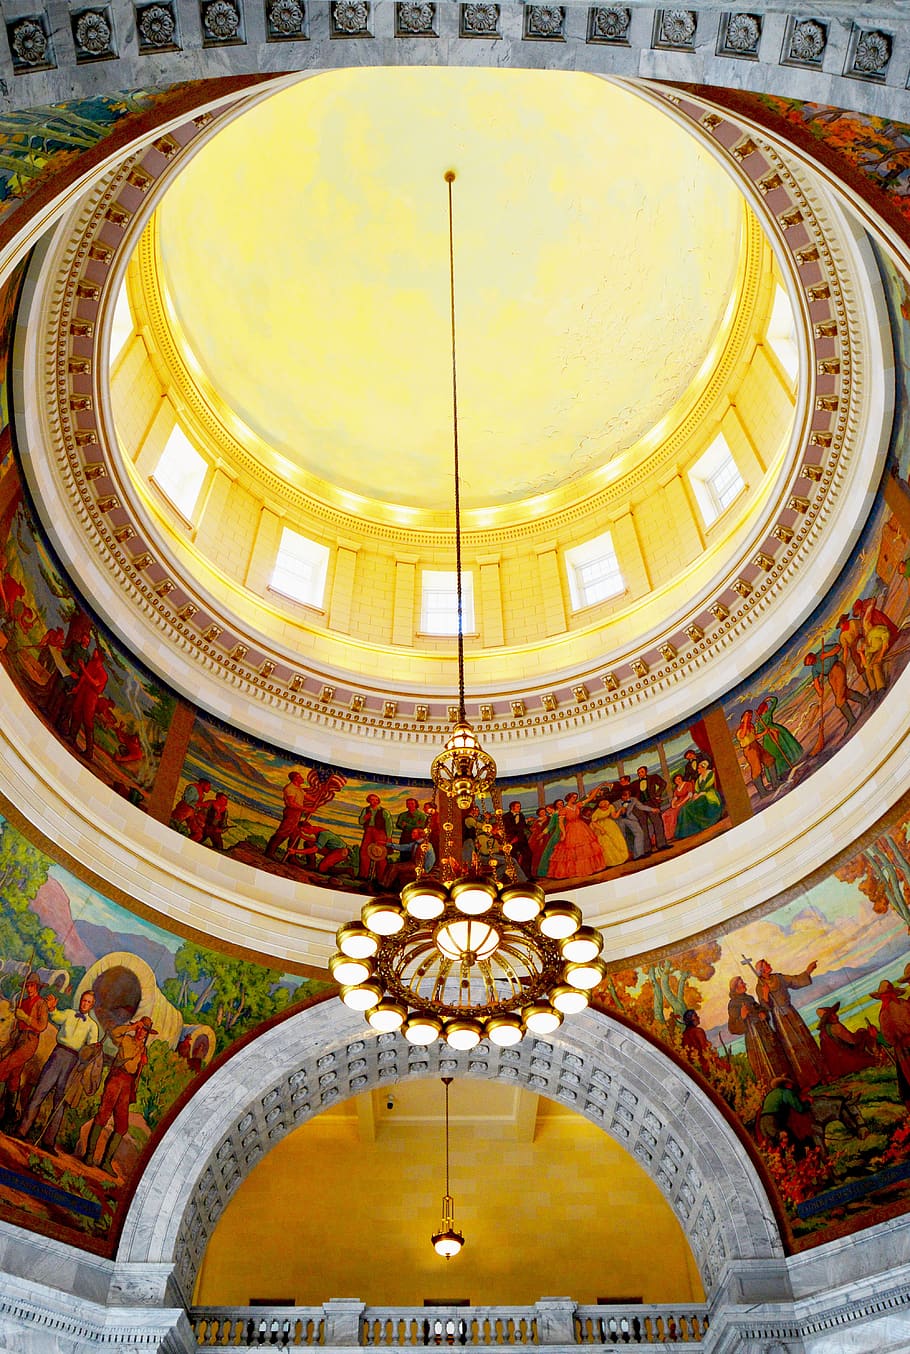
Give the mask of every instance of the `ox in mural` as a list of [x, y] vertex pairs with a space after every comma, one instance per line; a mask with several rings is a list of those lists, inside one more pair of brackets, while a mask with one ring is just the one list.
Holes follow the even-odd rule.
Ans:
[[295, 1004], [329, 987], [198, 945], [128, 911], [53, 862], [4, 819], [0, 818], [0, 1183], [0, 1211], [11, 1220], [44, 1227], [63, 1238], [110, 1242], [152, 1141], [213, 1060], [228, 1052], [235, 1041]]
[[835, 1235], [901, 1210], [910, 1170], [910, 817], [905, 812], [828, 877], [804, 889], [791, 901], [712, 932], [695, 942], [616, 965], [596, 994], [596, 1003], [634, 1023], [691, 1065], [749, 1134], [785, 1207], [792, 1240]]

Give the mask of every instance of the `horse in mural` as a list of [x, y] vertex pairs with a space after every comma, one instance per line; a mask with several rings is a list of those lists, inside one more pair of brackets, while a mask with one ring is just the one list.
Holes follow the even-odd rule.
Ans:
[[[859, 1097], [854, 1093], [845, 1094], [822, 1093], [809, 1096], [809, 1112], [811, 1142], [826, 1158], [829, 1154], [826, 1134], [829, 1125], [838, 1122], [851, 1134], [861, 1139], [866, 1137], [869, 1130], [859, 1108]], [[777, 1147], [783, 1131], [776, 1115], [771, 1112], [761, 1112], [756, 1125], [758, 1139]]]

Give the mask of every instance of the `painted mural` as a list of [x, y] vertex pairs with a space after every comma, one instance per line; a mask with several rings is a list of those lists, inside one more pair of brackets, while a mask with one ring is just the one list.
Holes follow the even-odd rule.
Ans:
[[236, 1041], [305, 1000], [331, 990], [330, 986], [208, 948], [134, 914], [60, 866], [0, 815], [0, 1171], [0, 1213], [10, 1220], [109, 1253], [144, 1161], [169, 1120], [210, 1066], [226, 1056]]
[[24, 110], [10, 110], [0, 114], [0, 225], [44, 184], [71, 167], [79, 156], [93, 149], [127, 118], [135, 118], [155, 108], [181, 100], [191, 85], [178, 85], [171, 88], [128, 91]]
[[848, 855], [834, 872], [791, 892], [791, 897], [678, 946], [615, 964], [594, 997], [596, 1005], [631, 1022], [685, 1063], [708, 1085], [757, 1152], [795, 1248], [827, 1240], [906, 1209], [910, 1174], [910, 812], [905, 808], [887, 828], [879, 828], [863, 848]]
[[170, 815], [170, 826], [193, 840], [253, 866], [291, 877], [366, 892], [397, 889], [414, 877], [417, 865], [431, 870], [445, 850], [450, 872], [472, 869], [503, 880], [512, 862], [519, 878], [536, 878], [547, 888], [614, 876], [693, 846], [730, 826], [703, 723], [684, 727], [657, 743], [630, 750], [606, 763], [603, 759], [560, 770], [555, 779], [500, 782], [501, 811], [490, 802], [476, 805], [463, 815], [451, 840], [441, 841], [439, 817], [430, 782], [412, 783], [305, 763], [197, 712]]
[[823, 766], [875, 710], [910, 659], [910, 425], [910, 294], [905, 280], [880, 251], [878, 255], [894, 336], [896, 382], [894, 419], [885, 474], [901, 486], [896, 498], [881, 492], [851, 558], [834, 585], [802, 627], [775, 656], [722, 701], [754, 809], [782, 797]]
[[124, 797], [141, 806], [155, 776], [176, 702], [173, 693], [131, 658], [98, 621], [79, 595], [74, 592], [38, 529], [19, 483], [9, 483], [6, 505], [0, 513], [0, 660], [28, 701], [67, 748]]

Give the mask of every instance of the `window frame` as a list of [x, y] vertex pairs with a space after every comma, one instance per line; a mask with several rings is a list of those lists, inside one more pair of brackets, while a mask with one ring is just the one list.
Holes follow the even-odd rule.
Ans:
[[[267, 587], [268, 591], [292, 603], [318, 611], [324, 611], [330, 552], [329, 547], [311, 538], [292, 526], [283, 524], [280, 537]], [[302, 554], [290, 555], [291, 560], [296, 563], [312, 566], [315, 583], [311, 593], [303, 597], [275, 579], [282, 566], [282, 554], [289, 536], [305, 544], [306, 550]], [[294, 576], [294, 571], [284, 564], [285, 578]]]
[[[627, 593], [627, 584], [613, 540], [612, 531], [608, 530], [577, 546], [566, 548], [564, 558], [572, 611], [577, 612], [613, 601]], [[589, 597], [589, 588], [599, 580], [595, 579], [586, 582], [583, 570], [602, 563], [612, 564], [605, 577], [615, 577], [618, 587], [597, 597]]]
[[[689, 466], [686, 473], [700, 512], [704, 529], [710, 532], [748, 488], [738, 463], [722, 430], [717, 433], [708, 446]], [[734, 486], [738, 483], [732, 496], [725, 501], [716, 484], [718, 476], [731, 467], [735, 475]]]
[[[179, 423], [175, 421], [149, 477], [149, 482], [181, 520], [191, 530], [196, 528], [199, 508], [212, 467], [207, 457], [195, 446]], [[201, 467], [201, 473], [195, 495], [191, 505], [182, 504], [174, 494], [174, 485], [169, 486], [158, 477], [164, 459], [175, 454], [177, 449], [176, 444], [178, 440], [182, 445], [182, 449], [187, 450], [195, 457]]]
[[[421, 573], [419, 634], [428, 638], [449, 639], [457, 637], [458, 632], [457, 613], [457, 571], [422, 568]], [[452, 624], [451, 629], [435, 629], [429, 625], [430, 616], [427, 609], [428, 579], [433, 577], [452, 579], [451, 589], [430, 588], [430, 592], [436, 592], [440, 595], [449, 595], [453, 598]], [[476, 611], [473, 570], [462, 568], [462, 626], [464, 635], [476, 635]]]

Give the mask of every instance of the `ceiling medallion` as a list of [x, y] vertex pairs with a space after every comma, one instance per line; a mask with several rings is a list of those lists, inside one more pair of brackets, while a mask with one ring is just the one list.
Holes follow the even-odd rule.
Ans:
[[[441, 858], [424, 874], [431, 847], [428, 838], [416, 848], [417, 876], [400, 894], [371, 900], [362, 907], [361, 921], [345, 924], [337, 933], [339, 951], [330, 961], [331, 976], [341, 985], [341, 999], [380, 1032], [401, 1030], [410, 1042], [426, 1046], [441, 1036], [455, 1049], [470, 1050], [484, 1037], [501, 1046], [517, 1044], [527, 1031], [546, 1035], [560, 1026], [564, 1014], [585, 1009], [590, 991], [606, 973], [600, 957], [603, 938], [594, 928], [583, 926], [580, 910], [568, 901], [546, 902], [540, 886], [520, 881], [502, 826], [501, 803], [495, 789], [496, 763], [480, 744], [465, 712], [462, 578], [454, 264], [453, 195], [454, 170], [446, 172], [448, 203], [459, 700], [452, 732], [430, 768], [441, 819]], [[497, 818], [494, 832], [503, 843], [507, 861], [504, 886], [482, 872], [476, 853], [465, 867], [460, 863], [454, 816], [480, 808], [489, 798]]]

